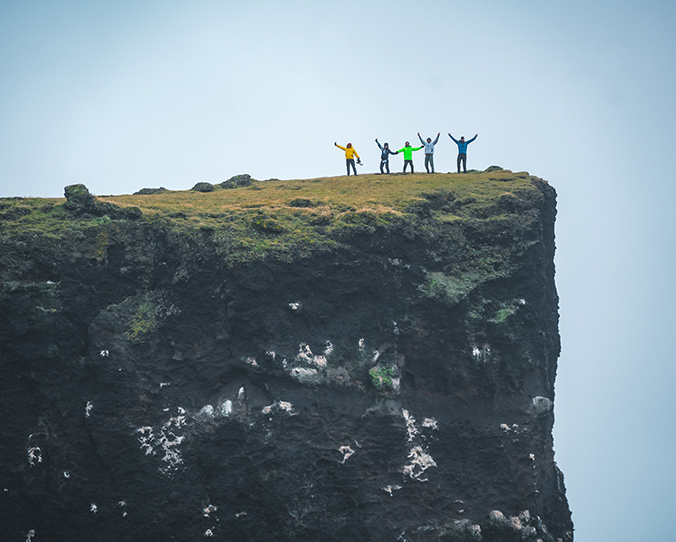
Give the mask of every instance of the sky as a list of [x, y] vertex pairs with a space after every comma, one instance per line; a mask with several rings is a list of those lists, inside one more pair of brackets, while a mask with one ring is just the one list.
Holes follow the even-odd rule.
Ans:
[[468, 147], [468, 168], [484, 169], [492, 164], [546, 178], [558, 191], [556, 278], [560, 301], [562, 348], [556, 386], [555, 452], [564, 474], [578, 542], [672, 541], [676, 497], [675, 426], [676, 230], [672, 217], [676, 193], [676, 2], [651, 0], [392, 1], [150, 0], [0, 0], [0, 196], [62, 197], [64, 185], [84, 182], [94, 195], [127, 194], [148, 186], [184, 190], [201, 181], [216, 183], [245, 172], [260, 180], [325, 177], [344, 174], [344, 154], [332, 145], [352, 143], [365, 163], [360, 172], [376, 172], [380, 160], [375, 138], [396, 148], [442, 132], [435, 154], [436, 171], [453, 171], [457, 149], [446, 134], [480, 137]]

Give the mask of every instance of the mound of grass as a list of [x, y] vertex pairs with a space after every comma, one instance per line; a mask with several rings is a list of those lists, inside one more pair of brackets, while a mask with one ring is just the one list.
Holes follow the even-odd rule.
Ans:
[[[96, 199], [125, 209], [139, 207], [143, 217], [135, 223], [162, 227], [173, 233], [196, 239], [210, 238], [219, 253], [229, 262], [244, 261], [273, 255], [280, 258], [295, 258], [319, 250], [329, 250], [353, 233], [372, 233], [380, 229], [398, 227], [442, 227], [445, 223], [469, 220], [499, 220], [518, 210], [532, 207], [532, 200], [542, 196], [528, 174], [490, 168], [490, 171], [464, 174], [362, 175], [299, 180], [250, 181], [250, 185], [223, 188], [215, 184], [213, 191], [145, 191], [131, 195], [103, 196]], [[0, 198], [0, 240], [19, 235], [36, 235], [62, 238], [80, 235], [90, 229], [110, 228], [126, 221], [116, 219], [111, 222], [104, 217], [90, 218], [72, 214], [61, 199], [29, 198]], [[430, 293], [436, 296], [442, 289], [454, 296], [463, 294], [464, 286], [447, 284], [442, 286], [435, 280]]]

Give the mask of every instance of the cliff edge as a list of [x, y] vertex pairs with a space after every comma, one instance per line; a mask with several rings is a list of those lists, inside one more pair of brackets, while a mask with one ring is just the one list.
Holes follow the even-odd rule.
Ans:
[[345, 177], [291, 181], [236, 181], [183, 192], [148, 190], [133, 196], [93, 197], [83, 185], [66, 187], [66, 199], [0, 199], [0, 539], [8, 541], [185, 541], [205, 538], [232, 541], [573, 541], [573, 529], [561, 473], [554, 460], [552, 436], [555, 373], [560, 346], [553, 258], [556, 192], [545, 180], [491, 167], [484, 173]]

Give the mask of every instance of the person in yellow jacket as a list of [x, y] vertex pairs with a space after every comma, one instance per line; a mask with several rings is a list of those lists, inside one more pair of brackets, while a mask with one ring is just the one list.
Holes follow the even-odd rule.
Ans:
[[345, 151], [347, 171], [347, 175], [350, 176], [350, 167], [352, 167], [355, 176], [357, 175], [354, 158], [356, 155], [357, 159], [357, 163], [361, 164], [359, 155], [353, 147], [351, 143], [347, 143], [347, 147], [343, 147], [334, 142], [335, 146]]

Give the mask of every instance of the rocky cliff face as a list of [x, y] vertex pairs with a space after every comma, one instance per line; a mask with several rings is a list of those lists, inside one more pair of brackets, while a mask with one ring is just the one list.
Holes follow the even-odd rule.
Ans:
[[[227, 260], [215, 229], [206, 226], [183, 236], [166, 220], [148, 220], [141, 211], [108, 207], [72, 189], [60, 220], [78, 225], [67, 234], [14, 229], [3, 234], [0, 245], [0, 539], [8, 541], [136, 540], [313, 541], [317, 540], [432, 541], [571, 541], [572, 527], [562, 476], [554, 461], [552, 439], [554, 384], [559, 346], [557, 303], [553, 268], [555, 191], [539, 178], [485, 175], [476, 182], [504, 184], [504, 192], [472, 214], [453, 221], [470, 202], [459, 200], [452, 187], [420, 195], [400, 218], [386, 224], [347, 209], [339, 216], [351, 226], [321, 250]], [[3, 201], [6, 223], [37, 212], [24, 201]], [[258, 236], [276, 236], [274, 229], [258, 228]]]

